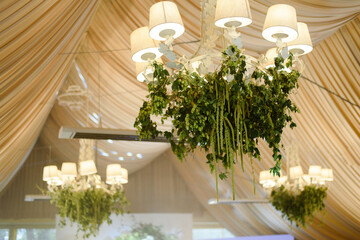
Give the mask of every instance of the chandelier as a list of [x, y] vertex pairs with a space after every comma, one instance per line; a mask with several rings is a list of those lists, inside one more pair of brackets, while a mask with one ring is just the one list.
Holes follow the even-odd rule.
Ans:
[[90, 139], [80, 139], [79, 162], [79, 171], [77, 171], [76, 163], [72, 162], [63, 162], [61, 169], [59, 171], [56, 165], [49, 165], [44, 167], [43, 172], [43, 181], [47, 182], [48, 186], [48, 190], [52, 192], [57, 190], [60, 188], [66, 188], [71, 187], [72, 191], [84, 191], [91, 188], [100, 188], [109, 193], [113, 193], [117, 190], [122, 190], [123, 186], [121, 185], [128, 183], [128, 171], [119, 164], [111, 164], [107, 165], [106, 174], [106, 181], [102, 182], [100, 175], [97, 174], [97, 169], [95, 164], [94, 149], [94, 140]]
[[68, 107], [73, 111], [76, 110], [80, 110], [84, 105], [90, 96], [87, 90], [83, 90], [79, 85], [70, 85], [66, 91], [58, 96], [58, 101], [59, 105], [63, 106]]
[[299, 163], [298, 150], [297, 146], [291, 145], [287, 150], [288, 176], [284, 175], [279, 177], [272, 174], [267, 170], [261, 171], [259, 177], [259, 182], [263, 188], [270, 191], [277, 188], [283, 186], [287, 189], [295, 191], [299, 190], [303, 190], [305, 186], [309, 186], [312, 185], [318, 187], [326, 185], [329, 182], [333, 181], [333, 173], [332, 169], [328, 168], [323, 168], [318, 165], [310, 165], [307, 174], [304, 174], [303, 170]]
[[[162, 1], [155, 4], [150, 8], [149, 21], [149, 26], [144, 26], [133, 31], [130, 37], [131, 45], [132, 60], [136, 62], [136, 71], [137, 79], [142, 82], [151, 79], [154, 69], [150, 66], [152, 61], [161, 61], [160, 57], [164, 54], [169, 61], [166, 65], [171, 68], [176, 69], [180, 69], [183, 65], [187, 70], [191, 69], [205, 75], [214, 58], [221, 57], [221, 53], [214, 51], [215, 42], [219, 37], [220, 28], [225, 30], [221, 33], [230, 43], [242, 48], [241, 35], [237, 30], [242, 27], [248, 26], [252, 23], [252, 19], [248, 0], [205, 0], [201, 1], [202, 9], [202, 24], [200, 46], [198, 51], [188, 60], [185, 56], [176, 61], [176, 56], [172, 51], [172, 42], [183, 34], [185, 30], [179, 11], [175, 3], [167, 1]], [[262, 35], [266, 40], [276, 43], [276, 47], [268, 50], [266, 54], [257, 59], [250, 56], [246, 56], [247, 63], [254, 66], [268, 68], [274, 66], [274, 58], [279, 54], [285, 58], [291, 53], [294, 55], [294, 60], [299, 62], [301, 72], [303, 63], [297, 57], [311, 52], [313, 48], [307, 25], [301, 22], [297, 22], [296, 11], [294, 7], [284, 4], [277, 4], [269, 7], [263, 27]], [[201, 56], [199, 53], [201, 48], [206, 49]]]

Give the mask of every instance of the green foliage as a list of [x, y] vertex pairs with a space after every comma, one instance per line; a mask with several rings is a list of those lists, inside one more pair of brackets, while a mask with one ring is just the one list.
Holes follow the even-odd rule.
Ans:
[[282, 212], [282, 216], [287, 218], [291, 223], [295, 222], [297, 226], [301, 226], [305, 227], [307, 220], [312, 220], [314, 214], [318, 211], [323, 210], [325, 206], [324, 201], [327, 195], [327, 188], [323, 186], [318, 187], [314, 185], [308, 185], [310, 186], [305, 186], [303, 190], [298, 193], [295, 193], [286, 189], [283, 185], [275, 189], [271, 192], [271, 202], [274, 207], [278, 210]]
[[56, 205], [58, 209], [58, 213], [61, 218], [60, 225], [61, 227], [65, 226], [67, 217], [72, 223], [76, 222], [78, 227], [77, 234], [81, 231], [85, 239], [91, 235], [96, 236], [97, 233], [102, 223], [106, 221], [109, 225], [111, 222], [110, 215], [113, 211], [115, 214], [124, 213], [124, 209], [129, 203], [125, 196], [124, 191], [116, 190], [113, 194], [100, 188], [92, 187], [82, 191], [74, 191], [72, 187], [65, 187], [57, 189], [53, 191], [48, 191], [45, 193], [51, 196], [51, 203]]
[[176, 240], [179, 238], [173, 234], [166, 234], [162, 232], [161, 227], [148, 223], [139, 223], [136, 227], [131, 230], [131, 232], [122, 234], [121, 236], [116, 238], [116, 240], [142, 240], [149, 236], [153, 237], [154, 240]]
[[[259, 138], [266, 140], [270, 148], [272, 148], [275, 165], [271, 170], [274, 175], [280, 175], [282, 155], [280, 153], [280, 142], [284, 127], [289, 123], [291, 128], [296, 126], [289, 113], [299, 111], [289, 97], [292, 90], [298, 87], [297, 81], [300, 74], [295, 69], [290, 72], [283, 71], [284, 65], [284, 59], [280, 57], [275, 59], [275, 67], [265, 70], [255, 69], [251, 76], [247, 73], [245, 57], [237, 47], [232, 44], [223, 53], [223, 60], [219, 70], [201, 76], [196, 72], [190, 73], [184, 68], [170, 75], [163, 65], [154, 62], [154, 80], [148, 83], [149, 94], [143, 104], [134, 125], [138, 130], [140, 138], [150, 139], [162, 134], [170, 141], [172, 150], [177, 156], [181, 160], [198, 146], [208, 152], [207, 159], [211, 172], [215, 172], [217, 178], [226, 179], [230, 171], [234, 173], [234, 165], [238, 163], [237, 156], [240, 156], [241, 166], [243, 170], [243, 155], [247, 154], [252, 162], [252, 158], [260, 159], [260, 152], [257, 146]], [[158, 130], [156, 122], [151, 119], [151, 115], [160, 116], [162, 120], [171, 119], [174, 127], [171, 131], [162, 132]], [[292, 67], [292, 55], [286, 63], [288, 67]], [[171, 86], [172, 91], [168, 94], [166, 86]], [[219, 163], [224, 167], [218, 173]], [[234, 177], [232, 173], [232, 181], [234, 187]]]

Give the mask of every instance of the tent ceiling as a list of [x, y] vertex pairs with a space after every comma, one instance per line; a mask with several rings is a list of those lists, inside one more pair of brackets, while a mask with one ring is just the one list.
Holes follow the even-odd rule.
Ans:
[[[4, 1], [0, 2], [0, 45], [1, 51], [0, 80], [0, 191], [4, 187], [21, 165], [43, 127], [43, 131], [40, 139], [42, 143], [54, 146], [56, 159], [60, 161], [76, 160], [78, 153], [78, 143], [74, 141], [57, 139], [57, 130], [60, 125], [97, 127], [88, 117], [89, 113], [102, 113], [102, 127], [110, 128], [133, 129], [133, 123], [146, 92], [146, 85], [135, 80], [135, 65], [131, 60], [129, 37], [131, 32], [137, 28], [148, 24], [148, 12], [154, 0], [138, 1], [117, 0], [89, 1], [24, 1]], [[359, 19], [360, 5], [359, 1], [268, 0], [249, 0], [254, 24], [241, 30], [243, 37], [243, 43], [248, 53], [257, 56], [273, 45], [261, 37], [262, 24], [268, 7], [276, 3], [289, 3], [297, 9], [298, 21], [307, 22], [315, 48], [314, 52], [304, 58], [306, 69], [304, 75], [355, 103], [359, 104], [360, 92], [359, 74], [360, 63]], [[360, 110], [327, 93], [304, 80], [300, 80], [300, 90], [294, 97], [302, 112], [297, 118], [299, 127], [294, 133], [287, 135], [287, 143], [292, 138], [297, 139], [302, 159], [306, 159], [306, 164], [317, 163], [324, 166], [328, 164], [338, 171], [340, 181], [332, 187], [334, 197], [329, 203], [338, 208], [339, 219], [353, 223], [359, 220], [353, 206], [359, 206], [360, 201], [359, 196], [350, 194], [358, 191], [360, 134], [359, 130]], [[123, 164], [133, 172], [147, 164], [168, 148], [167, 144], [115, 143], [99, 142], [99, 148], [110, 154], [110, 157], [99, 156], [99, 164], [103, 173], [106, 163], [119, 162], [118, 157], [130, 152], [143, 154], [144, 158], [140, 160], [126, 159]], [[85, 80], [92, 97], [87, 108], [77, 112], [53, 104], [57, 91], [62, 92], [71, 84], [78, 84], [85, 88], [81, 75]], [[198, 40], [200, 31], [200, 1], [176, 1], [183, 19], [186, 31], [176, 42], [185, 42]], [[180, 55], [190, 55], [196, 51], [198, 43], [176, 45], [174, 49]], [[347, 188], [349, 200], [341, 196], [343, 184], [349, 184], [353, 187]], [[266, 156], [262, 167], [269, 167], [272, 163]], [[111, 155], [111, 151], [116, 151], [117, 155]], [[50, 111], [50, 117], [43, 125]], [[350, 204], [341, 203], [352, 200]]]

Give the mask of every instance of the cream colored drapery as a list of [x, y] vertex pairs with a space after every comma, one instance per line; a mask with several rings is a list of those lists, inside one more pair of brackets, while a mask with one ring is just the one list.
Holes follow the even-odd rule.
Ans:
[[38, 1], [14, 1], [9, 0], [0, 2], [0, 45], [1, 53], [0, 74], [1, 78], [0, 87], [0, 119], [0, 192], [18, 169], [37, 138], [51, 109], [60, 86], [72, 62], [73, 55], [60, 55], [59, 53], [67, 51], [75, 51], [79, 44], [82, 35], [87, 28], [89, 22], [97, 7], [98, 1]]
[[[0, 2], [0, 180], [0, 191], [16, 172], [41, 130], [54, 102], [56, 94], [67, 72], [69, 72], [64, 86], [74, 83], [81, 83], [79, 76], [80, 70], [94, 96], [88, 105], [91, 112], [98, 112], [100, 104], [104, 127], [133, 129], [133, 123], [146, 92], [146, 85], [135, 81], [135, 65], [131, 60], [129, 37], [131, 32], [137, 28], [148, 24], [148, 10], [156, 0], [133, 1], [121, 0], [85, 1], [31, 1], [21, 0], [16, 2], [8, 0]], [[322, 228], [319, 222], [304, 231], [293, 230], [299, 238], [312, 237], [318, 239], [335, 237], [352, 239], [359, 234], [359, 155], [359, 109], [344, 102], [300, 78], [300, 88], [294, 98], [302, 112], [294, 117], [299, 125], [296, 130], [285, 135], [284, 144], [289, 144], [294, 138], [299, 146], [300, 157], [304, 168], [311, 164], [319, 164], [325, 167], [332, 167], [335, 172], [335, 180], [331, 187], [327, 201], [329, 214], [324, 218], [326, 225]], [[269, 0], [249, 0], [254, 23], [242, 30], [243, 44], [249, 54], [257, 56], [273, 45], [262, 39], [261, 32], [267, 8], [274, 3], [289, 3], [297, 9], [298, 21], [307, 22], [315, 48], [314, 52], [304, 58], [306, 69], [304, 75], [350, 100], [359, 104], [359, 23], [360, 1]], [[224, 213], [214, 207], [210, 208], [222, 223], [236, 233], [247, 235], [264, 233], [285, 232], [289, 229], [279, 215], [270, 207], [259, 208], [255, 206], [233, 206], [231, 210], [224, 208]], [[57, 137], [58, 127], [62, 125], [86, 125], [86, 110], [75, 112], [55, 105], [44, 128], [43, 141], [56, 147], [59, 143]], [[175, 41], [185, 42], [199, 39], [200, 19], [200, 5], [198, 0], [188, 1], [176, 0], [186, 29], [185, 34]], [[214, 177], [208, 175], [207, 168], [189, 165], [179, 165], [179, 170], [188, 169], [188, 178], [192, 180], [192, 187], [199, 187], [193, 183], [213, 184]], [[78, 143], [67, 144], [65, 152], [60, 146], [58, 153], [64, 159], [76, 161], [78, 152]], [[246, 180], [237, 185], [238, 197], [252, 197], [252, 183]], [[196, 51], [198, 43], [175, 45], [175, 52], [189, 56]], [[254, 168], [256, 173], [271, 166], [270, 153], [263, 144], [264, 160]], [[145, 165], [168, 147], [149, 147], [143, 151], [150, 156], [141, 166]], [[106, 163], [117, 161], [117, 157], [111, 155], [100, 159], [100, 168], [104, 169]], [[116, 150], [110, 142], [101, 147], [107, 151]], [[215, 196], [204, 191], [199, 199], [207, 201], [207, 197]], [[134, 171], [140, 167], [129, 159], [124, 165], [133, 165]], [[126, 148], [142, 148], [125, 144], [120, 147], [126, 154]], [[86, 29], [88, 33], [78, 48], [82, 35]], [[221, 191], [226, 195], [229, 186], [225, 184]], [[262, 190], [258, 189], [257, 194], [262, 196]], [[66, 54], [75, 51], [79, 54]], [[101, 101], [99, 105], [98, 88]], [[89, 26], [92, 15], [94, 19]]]

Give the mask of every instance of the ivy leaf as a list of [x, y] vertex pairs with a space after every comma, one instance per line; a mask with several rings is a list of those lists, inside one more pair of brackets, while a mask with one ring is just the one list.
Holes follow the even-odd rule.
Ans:
[[220, 179], [223, 180], [227, 178], [227, 174], [225, 173], [220, 173], [219, 176]]

